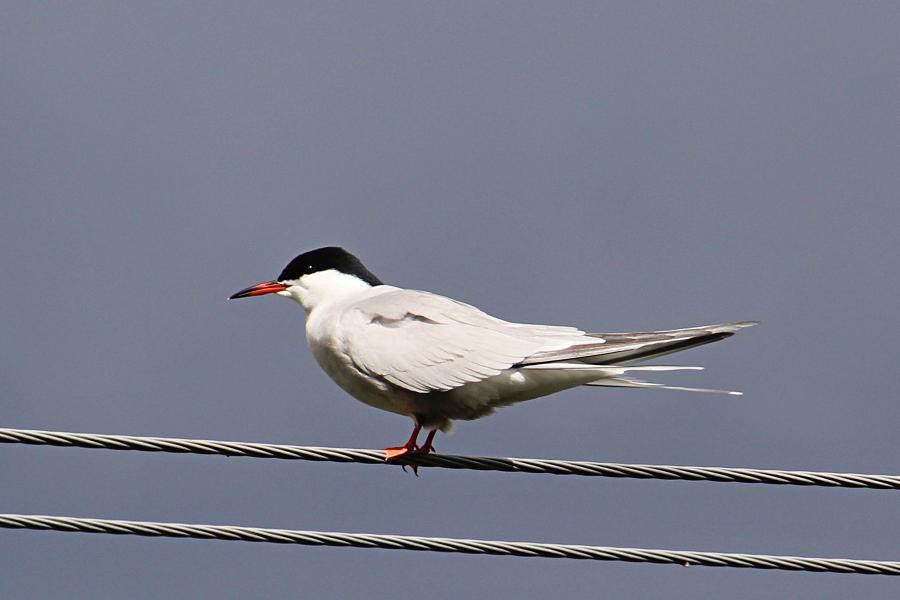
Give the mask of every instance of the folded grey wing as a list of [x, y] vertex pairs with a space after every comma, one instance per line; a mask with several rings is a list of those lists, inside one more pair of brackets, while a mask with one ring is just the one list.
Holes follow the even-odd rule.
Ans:
[[[604, 364], [627, 365], [717, 341], [732, 336], [738, 330], [758, 324], [757, 320], [741, 322], [659, 331], [624, 333], [589, 333], [584, 340], [564, 349], [537, 353], [522, 361], [521, 365], [527, 365], [561, 361], [577, 360], [592, 364]], [[589, 342], [590, 338], [599, 338], [599, 341]]]
[[344, 318], [353, 320], [341, 328], [345, 333], [345, 353], [358, 369], [370, 376], [414, 392], [446, 391], [496, 375], [538, 352], [559, 349], [569, 346], [574, 338], [584, 336], [583, 332], [570, 327], [531, 326], [509, 323], [492, 317], [473, 307], [442, 296], [411, 290], [395, 290], [361, 301]]

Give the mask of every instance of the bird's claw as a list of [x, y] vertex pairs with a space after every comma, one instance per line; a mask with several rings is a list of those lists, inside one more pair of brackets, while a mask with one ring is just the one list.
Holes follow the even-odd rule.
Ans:
[[399, 447], [390, 447], [384, 449], [385, 455], [385, 461], [389, 461], [403, 456], [407, 454], [412, 453], [418, 450], [418, 446], [401, 446]]
[[[417, 446], [408, 447], [404, 446], [400, 447], [385, 448], [385, 461], [388, 462], [397, 458], [410, 455], [426, 455], [434, 451], [433, 447], [424, 448]], [[413, 473], [418, 477], [418, 469], [419, 465], [411, 464], [407, 465], [405, 464], [400, 466], [405, 473], [407, 471], [407, 467], [410, 467]]]
[[[418, 435], [422, 426], [418, 422], [405, 446], [384, 448], [386, 462], [408, 455], [426, 455], [434, 451], [433, 442], [437, 429], [430, 431], [423, 446], [419, 446], [417, 442]], [[418, 465], [400, 465], [405, 473], [406, 467], [410, 466], [418, 478]]]

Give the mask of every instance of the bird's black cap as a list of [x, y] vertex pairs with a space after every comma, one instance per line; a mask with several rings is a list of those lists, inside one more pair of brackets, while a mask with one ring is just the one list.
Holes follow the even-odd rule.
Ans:
[[289, 281], [298, 279], [304, 275], [333, 269], [345, 274], [352, 275], [373, 286], [382, 285], [381, 281], [363, 265], [359, 259], [342, 248], [338, 247], [322, 247], [302, 254], [293, 259], [283, 270], [276, 281]]

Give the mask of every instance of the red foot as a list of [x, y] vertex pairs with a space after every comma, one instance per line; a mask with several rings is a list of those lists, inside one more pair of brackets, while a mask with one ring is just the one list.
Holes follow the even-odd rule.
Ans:
[[408, 454], [416, 452], [418, 449], [415, 445], [411, 448], [406, 446], [401, 446], [397, 447], [390, 447], [384, 449], [385, 455], [385, 460], [389, 461]]
[[[433, 439], [435, 431], [430, 432], [430, 433], [425, 445], [425, 446], [417, 448], [410, 452], [409, 454], [414, 455], [426, 455], [434, 450], [431, 443]], [[418, 465], [408, 465], [412, 470], [414, 474], [418, 477]], [[407, 465], [403, 465], [402, 467], [405, 471]]]
[[421, 425], [417, 423], [411, 435], [405, 445], [397, 447], [390, 447], [384, 449], [386, 461], [405, 455], [418, 449], [417, 440], [419, 433], [421, 429]]
[[[421, 425], [417, 424], [412, 434], [407, 442], [404, 446], [384, 448], [386, 462], [407, 455], [426, 455], [434, 450], [432, 443], [437, 430], [431, 430], [428, 435], [423, 446], [419, 447], [417, 444], [418, 435], [421, 429]], [[402, 465], [403, 470], [406, 471], [406, 466], [410, 466], [416, 476], [418, 476], [418, 465]]]

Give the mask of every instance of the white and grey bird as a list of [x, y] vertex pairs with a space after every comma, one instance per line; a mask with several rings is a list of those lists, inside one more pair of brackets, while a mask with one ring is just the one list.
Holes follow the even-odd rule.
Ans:
[[[319, 365], [341, 388], [365, 404], [414, 419], [414, 431], [405, 445], [385, 449], [387, 460], [411, 453], [429, 453], [436, 431], [448, 431], [453, 420], [471, 420], [489, 415], [498, 408], [581, 385], [641, 388], [656, 388], [736, 394], [728, 391], [668, 386], [632, 378], [633, 373], [703, 368], [636, 364], [643, 361], [727, 338], [739, 330], [757, 324], [751, 321], [670, 330], [630, 333], [587, 333], [574, 327], [513, 323], [489, 315], [475, 307], [441, 295], [385, 285], [354, 256], [340, 247], [324, 247], [296, 256], [276, 279], [254, 285], [232, 295], [231, 299], [274, 294], [294, 300], [307, 311], [306, 336], [310, 348]], [[429, 431], [424, 444], [418, 445], [418, 435], [423, 428]]]

